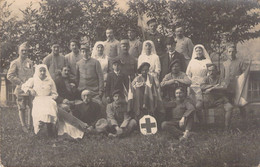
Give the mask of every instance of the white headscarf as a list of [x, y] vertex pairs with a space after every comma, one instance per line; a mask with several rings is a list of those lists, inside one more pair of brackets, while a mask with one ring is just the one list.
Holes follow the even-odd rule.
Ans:
[[[94, 46], [92, 52], [91, 57], [96, 59], [99, 58], [97, 49], [98, 45], [102, 45], [104, 49], [104, 42], [102, 41], [97, 41]], [[104, 52], [103, 50], [103, 54], [104, 56]]]
[[150, 43], [152, 48], [151, 49], [151, 55], [157, 55], [154, 43], [152, 42], [154, 41], [148, 40], [147, 40], [143, 42], [143, 45], [141, 55], [146, 55], [145, 49], [145, 45], [148, 43]]
[[198, 57], [197, 56], [195, 49], [196, 51], [196, 48], [200, 47], [201, 48], [202, 48], [204, 55], [205, 58], [209, 60], [211, 60], [209, 55], [207, 51], [206, 50], [203, 45], [199, 44], [194, 46], [191, 60], [193, 60]]
[[41, 82], [40, 76], [39, 78], [40, 74], [40, 68], [42, 68], [42, 67], [46, 69], [46, 78], [43, 80], [47, 80], [52, 79], [47, 67], [45, 64], [40, 64], [35, 67], [35, 72], [33, 76], [34, 80], [35, 81], [33, 82], [38, 81], [40, 80]]

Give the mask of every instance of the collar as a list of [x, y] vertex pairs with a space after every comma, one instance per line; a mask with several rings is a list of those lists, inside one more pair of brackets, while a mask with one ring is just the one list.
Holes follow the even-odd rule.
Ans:
[[203, 60], [207, 58], [204, 57], [199, 57], [201, 58], [198, 57], [194, 58], [198, 60]]
[[120, 69], [118, 72], [116, 71], [113, 72], [117, 75], [121, 74], [120, 73]]
[[110, 42], [116, 41], [115, 40], [115, 38], [111, 39], [110, 40], [108, 39], [105, 41]]
[[91, 59], [91, 57], [87, 59], [83, 57], [82, 59], [85, 61], [87, 61]]

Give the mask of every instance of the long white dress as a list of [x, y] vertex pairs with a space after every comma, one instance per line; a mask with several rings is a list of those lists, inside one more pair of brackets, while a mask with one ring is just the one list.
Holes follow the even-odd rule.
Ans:
[[[207, 68], [206, 64], [212, 63], [210, 58], [208, 54], [203, 45], [196, 45], [193, 50], [192, 58], [187, 68], [186, 73], [192, 82], [192, 83], [190, 87], [190, 93], [191, 97], [196, 99], [196, 101], [201, 100], [202, 100], [202, 93], [200, 87], [201, 82], [202, 84], [203, 78], [207, 76]], [[201, 47], [203, 50], [205, 59], [201, 60], [196, 59], [197, 56], [195, 50], [197, 47]]]
[[[42, 64], [37, 66], [36, 67], [34, 76], [22, 85], [23, 92], [27, 92], [30, 88], [36, 91], [36, 95], [33, 101], [32, 113], [34, 132], [36, 135], [39, 131], [41, 122], [46, 123], [50, 123], [57, 124], [58, 130], [58, 135], [63, 135], [65, 132], [73, 138], [83, 138], [84, 132], [80, 125], [84, 124], [84, 123], [68, 113], [62, 110], [58, 110], [57, 104], [56, 104], [55, 100], [58, 96], [56, 89], [55, 83], [51, 78], [46, 65]], [[38, 77], [40, 76], [39, 70], [42, 66], [46, 69], [46, 78], [42, 80]]]
[[32, 78], [29, 79], [26, 83], [22, 85], [22, 89], [25, 90], [31, 88], [35, 90], [37, 95], [35, 97], [33, 101], [32, 114], [34, 130], [35, 134], [39, 133], [40, 128], [40, 126], [39, 128], [41, 122], [46, 123], [51, 123], [56, 124], [57, 120], [57, 111], [58, 111], [56, 102], [53, 100], [57, 98], [58, 94], [57, 95], [55, 84], [52, 79], [47, 77], [43, 80], [41, 80], [38, 76], [38, 79]]

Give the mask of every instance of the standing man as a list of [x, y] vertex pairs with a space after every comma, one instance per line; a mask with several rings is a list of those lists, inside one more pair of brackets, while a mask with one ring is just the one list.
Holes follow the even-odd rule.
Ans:
[[164, 77], [165, 75], [171, 72], [170, 65], [173, 61], [178, 60], [179, 60], [180, 65], [180, 69], [182, 72], [186, 72], [186, 70], [185, 59], [183, 55], [175, 50], [176, 48], [176, 41], [172, 38], [167, 38], [166, 43], [167, 52], [161, 59], [161, 69], [160, 82]]
[[138, 39], [136, 34], [136, 30], [132, 28], [129, 28], [128, 32], [127, 33], [129, 39], [129, 43], [130, 47], [129, 50], [129, 54], [135, 58], [137, 60], [139, 59], [137, 58], [141, 55], [142, 47], [142, 42]]
[[43, 59], [43, 64], [45, 64], [46, 65], [53, 80], [57, 79], [56, 78], [56, 76], [66, 64], [65, 59], [66, 58], [62, 55], [60, 55], [60, 46], [58, 42], [53, 42], [51, 49], [52, 49], [52, 52], [47, 56]]
[[160, 59], [161, 61], [161, 58], [164, 54], [166, 50], [165, 41], [164, 36], [160, 34], [157, 30], [157, 26], [158, 26], [156, 21], [154, 18], [147, 21], [148, 28], [148, 32], [145, 32], [145, 40], [149, 40], [153, 41], [153, 42], [155, 46], [156, 52]]
[[122, 39], [120, 43], [121, 43], [121, 51], [119, 57], [120, 61], [121, 59], [122, 66], [121, 70], [123, 75], [128, 76], [126, 77], [130, 76], [131, 80], [131, 82], [134, 78], [137, 71], [137, 61], [134, 57], [129, 54], [129, 41], [126, 39]]
[[104, 55], [108, 56], [108, 59], [111, 60], [113, 58], [117, 57], [119, 54], [120, 47], [120, 43], [116, 38], [115, 40], [114, 33], [114, 32], [112, 28], [107, 28], [106, 33], [107, 40], [105, 41], [104, 42]]
[[[227, 88], [227, 92], [226, 92], [229, 99], [229, 100], [234, 102], [235, 95], [236, 91], [236, 81], [239, 75], [241, 75], [246, 69], [246, 67], [244, 63], [236, 57], [237, 51], [236, 46], [232, 44], [228, 46], [227, 47], [227, 59], [223, 64], [224, 68], [221, 69], [221, 76], [224, 80], [226, 84]], [[242, 118], [245, 119], [246, 117], [246, 112], [244, 108], [242, 107], [240, 107], [240, 113]], [[243, 121], [245, 121], [244, 119]]]
[[[19, 57], [13, 61], [11, 62], [10, 67], [7, 74], [7, 79], [13, 82], [11, 83], [16, 85], [15, 92], [14, 92], [17, 98], [17, 104], [19, 112], [19, 116], [22, 127], [22, 130], [27, 133], [31, 126], [31, 118], [32, 100], [30, 95], [25, 93], [21, 90], [21, 85], [27, 81], [28, 79], [32, 77], [34, 73], [32, 61], [27, 58], [29, 49], [27, 43], [24, 43], [19, 46], [18, 54], [19, 52]], [[26, 128], [25, 120], [26, 108], [27, 104], [29, 106], [28, 119], [28, 124]]]
[[194, 45], [193, 44], [190, 38], [184, 36], [184, 32], [182, 27], [177, 27], [175, 30], [176, 40], [177, 42], [176, 47], [176, 51], [184, 55], [186, 67], [184, 68], [186, 69], [191, 59]]
[[79, 61], [76, 64], [76, 72], [77, 80], [78, 90], [82, 92], [82, 91], [86, 89], [92, 92], [93, 92], [93, 94], [92, 98], [95, 99], [101, 104], [101, 99], [103, 95], [104, 89], [104, 82], [103, 73], [99, 61], [93, 58], [91, 58], [90, 49], [89, 47], [85, 45], [81, 45], [81, 47], [80, 51], [82, 55], [83, 58]]
[[80, 54], [79, 45], [79, 41], [75, 39], [71, 39], [70, 42], [70, 46], [71, 52], [69, 54], [65, 55], [65, 58], [67, 66], [69, 66], [70, 70], [70, 73], [71, 77], [69, 77], [73, 80], [76, 80], [76, 62], [77, 62], [82, 59], [82, 55]]

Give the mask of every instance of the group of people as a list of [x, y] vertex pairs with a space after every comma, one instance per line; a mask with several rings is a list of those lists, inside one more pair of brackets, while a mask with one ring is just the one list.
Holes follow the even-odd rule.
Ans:
[[[97, 41], [92, 50], [85, 44], [80, 45], [78, 40], [71, 38], [70, 45], [71, 52], [64, 56], [60, 54], [58, 41], [52, 44], [52, 52], [43, 59], [43, 64], [34, 66], [28, 57], [28, 46], [26, 42], [19, 46], [19, 58], [11, 62], [7, 77], [13, 84], [17, 85], [15, 91], [22, 129], [25, 133], [32, 129], [32, 121], [35, 135], [39, 132], [46, 123], [49, 136], [61, 135], [65, 133], [74, 138], [82, 138], [85, 133], [104, 133], [114, 137], [127, 135], [137, 128], [139, 120], [142, 116], [149, 114], [156, 118], [159, 130], [166, 130], [182, 140], [189, 137], [194, 121], [205, 123], [205, 109], [223, 105], [225, 114], [225, 128], [229, 129], [233, 110], [232, 99], [235, 93], [234, 86], [235, 79], [245, 70], [245, 64], [236, 58], [236, 45], [227, 46], [227, 59], [219, 73], [216, 65], [212, 63], [211, 58], [202, 44], [194, 46], [191, 40], [183, 35], [183, 27], [178, 27], [175, 31], [176, 38], [166, 38], [157, 31], [157, 24], [154, 18], [147, 22], [149, 29], [144, 35], [146, 40], [142, 42], [137, 38], [135, 29], [131, 28], [127, 32], [128, 38], [120, 41], [116, 40], [111, 27], [106, 30], [107, 41]], [[29, 106], [28, 121], [27, 126], [25, 122], [27, 105]], [[131, 92], [133, 102], [129, 100]]]

